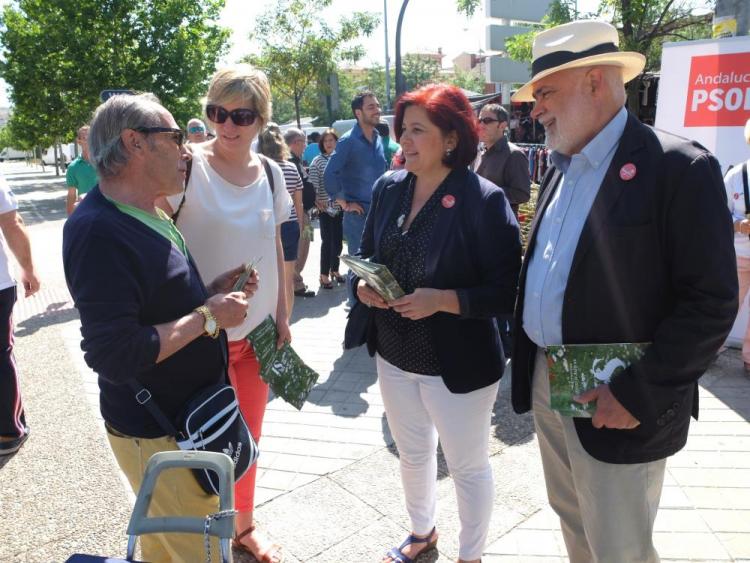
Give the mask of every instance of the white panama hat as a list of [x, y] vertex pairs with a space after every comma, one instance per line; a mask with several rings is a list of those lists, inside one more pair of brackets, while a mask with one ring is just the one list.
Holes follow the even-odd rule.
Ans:
[[619, 51], [619, 37], [616, 29], [608, 23], [595, 20], [582, 20], [563, 24], [541, 32], [534, 39], [532, 50], [532, 79], [518, 89], [510, 100], [514, 102], [526, 102], [533, 101], [533, 82], [561, 70], [598, 65], [607, 65], [621, 67], [624, 82], [628, 82], [640, 74], [644, 69], [646, 60], [645, 56], [637, 52]]

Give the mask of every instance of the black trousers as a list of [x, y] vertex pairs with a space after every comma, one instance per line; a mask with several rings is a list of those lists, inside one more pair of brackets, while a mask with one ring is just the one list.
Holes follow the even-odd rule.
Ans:
[[343, 243], [343, 213], [339, 213], [337, 216], [333, 217], [322, 211], [319, 216], [321, 239], [320, 262], [320, 274], [328, 276], [330, 272], [338, 272], [340, 263], [339, 256], [341, 255]]
[[18, 437], [25, 432], [26, 426], [18, 376], [13, 350], [14, 343], [12, 313], [16, 298], [16, 287], [13, 286], [0, 291], [0, 435]]

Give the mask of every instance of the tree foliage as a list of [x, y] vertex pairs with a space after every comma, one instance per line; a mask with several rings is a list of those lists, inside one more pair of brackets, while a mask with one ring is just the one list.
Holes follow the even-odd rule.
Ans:
[[77, 0], [73, 2], [51, 2], [44, 0], [19, 0], [3, 9], [0, 40], [3, 50], [0, 72], [10, 87], [10, 98], [14, 107], [10, 122], [12, 137], [21, 144], [49, 146], [55, 140], [72, 140], [78, 127], [87, 121], [98, 104], [100, 91], [109, 87], [153, 92], [181, 123], [198, 114], [202, 96], [218, 59], [225, 50], [229, 32], [216, 24], [224, 0]]
[[262, 69], [268, 74], [276, 104], [283, 99], [291, 100], [298, 123], [306, 100], [314, 99], [317, 92], [325, 92], [328, 77], [341, 61], [357, 62], [364, 54], [364, 50], [355, 40], [363, 35], [371, 35], [378, 23], [378, 17], [374, 14], [363, 12], [353, 12], [350, 16], [341, 18], [336, 28], [329, 26], [320, 13], [331, 5], [332, 0], [278, 0], [275, 8], [261, 16], [251, 37], [260, 43], [260, 55], [246, 57], [250, 62]]

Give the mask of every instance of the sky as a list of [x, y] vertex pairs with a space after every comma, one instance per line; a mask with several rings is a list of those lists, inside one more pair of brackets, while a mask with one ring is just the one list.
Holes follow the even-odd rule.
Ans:
[[[404, 16], [402, 36], [402, 54], [410, 52], [436, 52], [439, 46], [445, 55], [444, 66], [452, 66], [452, 59], [462, 52], [477, 52], [485, 47], [485, 27], [491, 21], [484, 17], [483, 5], [471, 20], [457, 13], [455, 0], [410, 0]], [[227, 0], [219, 23], [232, 30], [229, 52], [221, 62], [226, 63], [236, 62], [241, 57], [257, 50], [257, 46], [250, 42], [248, 38], [258, 16], [275, 4], [275, 0]], [[385, 38], [383, 22], [384, 0], [334, 0], [332, 6], [323, 14], [331, 26], [343, 16], [355, 11], [366, 11], [378, 13], [382, 22], [371, 36], [360, 41], [367, 54], [359, 64], [364, 67], [374, 62], [384, 66], [385, 58]], [[401, 0], [386, 0], [388, 13], [389, 54], [393, 65], [395, 44], [395, 32]], [[598, 0], [578, 0], [580, 12], [594, 11], [598, 4]], [[0, 107], [9, 106], [5, 83], [0, 79]], [[9, 1], [0, 0], [0, 8]]]

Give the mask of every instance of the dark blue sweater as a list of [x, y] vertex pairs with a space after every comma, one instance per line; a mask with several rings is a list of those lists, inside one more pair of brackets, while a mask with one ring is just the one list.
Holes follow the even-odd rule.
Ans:
[[104, 419], [116, 430], [130, 436], [154, 438], [165, 434], [144, 407], [138, 404], [127, 382], [133, 377], [151, 391], [153, 399], [173, 421], [188, 398], [200, 389], [224, 380], [226, 368], [221, 346], [226, 346], [224, 332], [218, 341], [203, 335], [159, 364], [155, 363], [161, 346], [155, 325], [172, 321], [191, 312], [194, 308], [204, 303], [208, 295], [196, 268], [171, 242], [138, 220], [119, 211], [96, 187], [88, 194], [65, 224], [63, 236], [63, 262], [68, 287], [81, 317], [82, 347], [87, 364], [98, 374], [101, 413]]

